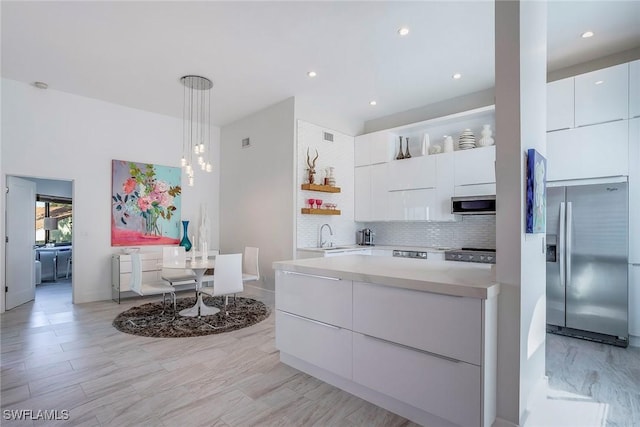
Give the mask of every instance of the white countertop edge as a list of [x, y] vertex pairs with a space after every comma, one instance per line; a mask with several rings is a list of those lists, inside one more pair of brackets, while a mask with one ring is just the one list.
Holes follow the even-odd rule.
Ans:
[[[278, 261], [273, 263], [273, 268], [277, 270], [316, 275], [363, 282], [387, 286], [448, 295], [486, 299], [498, 296], [500, 287], [495, 279], [490, 265], [480, 264], [461, 263], [453, 261], [429, 261], [400, 258], [386, 258], [384, 263], [380, 262], [381, 257], [370, 257], [366, 255], [346, 255], [346, 256], [327, 258], [313, 258], [301, 260]], [[474, 274], [480, 276], [477, 283], [472, 283]], [[390, 271], [388, 273], [379, 271], [386, 268]], [[365, 270], [379, 269], [375, 273]]]
[[[374, 246], [367, 245], [347, 244], [343, 245], [339, 244], [335, 246], [342, 247], [344, 251], [353, 250], [368, 249], [393, 250], [414, 251], [418, 251], [434, 253], [443, 253], [450, 250], [456, 250], [461, 249], [456, 247], [426, 247], [414, 246], [392, 245], [372, 245]], [[334, 248], [328, 247], [323, 248], [313, 247], [301, 247], [296, 249], [299, 251], [322, 252], [327, 250], [331, 250]]]

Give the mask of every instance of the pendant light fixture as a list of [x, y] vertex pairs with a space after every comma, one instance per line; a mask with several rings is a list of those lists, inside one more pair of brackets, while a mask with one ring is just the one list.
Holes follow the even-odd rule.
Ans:
[[212, 172], [211, 155], [211, 89], [213, 85], [212, 81], [204, 77], [192, 75], [183, 76], [180, 80], [184, 87], [183, 94], [183, 147], [181, 165], [187, 177], [189, 186], [194, 186], [194, 167], [200, 167], [201, 171]]

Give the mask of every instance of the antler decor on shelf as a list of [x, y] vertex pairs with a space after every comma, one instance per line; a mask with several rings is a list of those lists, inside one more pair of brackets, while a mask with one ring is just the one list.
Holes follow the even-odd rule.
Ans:
[[316, 148], [316, 155], [312, 162], [310, 159], [309, 152], [309, 148], [307, 148], [307, 163], [309, 167], [308, 172], [308, 178], [309, 184], [314, 184], [315, 178], [314, 176], [316, 172], [315, 173], [315, 168], [316, 162], [319, 156]]

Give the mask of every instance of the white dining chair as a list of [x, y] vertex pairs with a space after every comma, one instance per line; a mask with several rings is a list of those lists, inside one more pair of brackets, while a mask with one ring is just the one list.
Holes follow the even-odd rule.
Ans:
[[213, 286], [206, 286], [201, 288], [201, 292], [207, 295], [214, 296], [224, 296], [224, 315], [228, 317], [227, 305], [228, 307], [228, 296], [243, 291], [242, 270], [242, 254], [225, 254], [216, 256], [214, 273], [213, 278]]
[[252, 281], [256, 281], [260, 280], [259, 265], [258, 254], [259, 256], [259, 248], [255, 247], [245, 247], [243, 261], [243, 273], [242, 278], [243, 282]]
[[[134, 253], [130, 255], [131, 257], [131, 263], [132, 265], [130, 286], [132, 291], [142, 296], [163, 294], [163, 309], [162, 314], [164, 314], [166, 302], [166, 294], [169, 294], [173, 300], [173, 311], [175, 317], [176, 307], [176, 302], [175, 287], [164, 281], [159, 281], [147, 282], [143, 280], [142, 273], [142, 266], [141, 255], [138, 253]], [[131, 323], [135, 324], [133, 321]]]
[[[161, 278], [167, 281], [171, 286], [177, 285], [196, 284], [196, 274], [190, 269], [176, 269], [162, 268]], [[173, 264], [174, 265], [184, 265], [186, 261], [186, 252], [184, 246], [172, 246], [170, 247], [163, 247], [163, 265]]]
[[[212, 282], [214, 278], [213, 273], [213, 269], [210, 269], [206, 271], [202, 279], [202, 283]], [[219, 250], [208, 250], [207, 253], [208, 259], [216, 259], [216, 258], [219, 254]], [[196, 256], [198, 256], [197, 253]]]

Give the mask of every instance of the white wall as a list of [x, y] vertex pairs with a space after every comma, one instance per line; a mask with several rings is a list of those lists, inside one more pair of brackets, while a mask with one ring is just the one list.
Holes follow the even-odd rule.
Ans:
[[[74, 181], [74, 302], [78, 303], [111, 298], [110, 255], [120, 250], [110, 246], [111, 182], [111, 159], [121, 159], [179, 167], [182, 145], [182, 120], [52, 90], [41, 90], [20, 82], [2, 79], [2, 142], [1, 173], [3, 186], [7, 175], [27, 176]], [[219, 154], [219, 129], [214, 128], [214, 172], [209, 174], [196, 170], [196, 187], [183, 186], [182, 201], [182, 219], [193, 220], [194, 226], [198, 222], [201, 203], [206, 203], [211, 221], [210, 247], [217, 247], [219, 242], [218, 222]], [[1, 214], [0, 224], [4, 224], [4, 209]], [[160, 250], [156, 246], [143, 250]], [[4, 273], [4, 256], [1, 269]], [[190, 228], [190, 234], [197, 231]]]
[[[221, 156], [224, 162], [221, 166], [220, 189], [220, 248], [222, 253], [238, 253], [243, 251], [245, 246], [255, 246], [259, 248], [260, 271], [264, 287], [274, 290], [274, 273], [272, 266], [273, 261], [293, 259], [295, 240], [294, 194], [295, 172], [295, 98], [290, 98], [221, 128]], [[250, 148], [241, 148], [243, 138], [250, 138], [251, 144]]]
[[[335, 245], [354, 244], [356, 225], [354, 218], [354, 137], [301, 120], [297, 120], [297, 170], [296, 193], [297, 209], [296, 207], [297, 243], [297, 248], [312, 247], [317, 246], [319, 230], [323, 223], [330, 224], [333, 232], [333, 237], [325, 230], [325, 237], [330, 238]], [[317, 150], [319, 156], [316, 162], [315, 182], [321, 184], [326, 175], [325, 168], [331, 166], [335, 168], [334, 173], [337, 187], [341, 189], [341, 193], [327, 193], [301, 190], [301, 185], [308, 182], [307, 165], [307, 147], [312, 160]], [[307, 202], [309, 198], [319, 199], [326, 203], [334, 203], [338, 205], [336, 209], [341, 211], [341, 215], [305, 215], [301, 214], [301, 208], [309, 207]], [[323, 136], [324, 131], [334, 134], [334, 142], [324, 141]]]
[[533, 147], [544, 156], [546, 151], [546, 2], [517, 1], [513, 2], [496, 2], [496, 131], [501, 137], [502, 144], [497, 144], [497, 212], [496, 219], [497, 279], [500, 284], [498, 323], [498, 356], [497, 415], [501, 423], [520, 425], [524, 423], [534, 390], [543, 383], [545, 372], [546, 274], [544, 234], [525, 234], [526, 193], [526, 150]]

